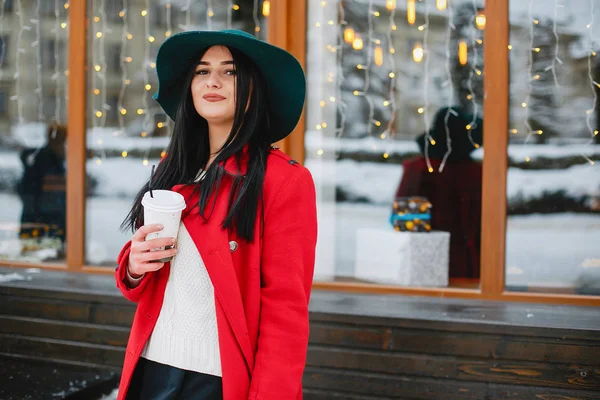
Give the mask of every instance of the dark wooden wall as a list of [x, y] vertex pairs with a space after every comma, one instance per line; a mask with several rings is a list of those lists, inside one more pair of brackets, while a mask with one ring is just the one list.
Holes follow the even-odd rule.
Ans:
[[[600, 399], [600, 310], [587, 308], [491, 303], [442, 299], [353, 295], [316, 291], [311, 302], [311, 332], [304, 383], [306, 400], [343, 399], [457, 399], [534, 399], [539, 400]], [[122, 362], [130, 325], [135, 307], [117, 294], [111, 277], [76, 275], [45, 272], [42, 279], [0, 284], [0, 355], [4, 357], [26, 357], [85, 367], [119, 371]]]

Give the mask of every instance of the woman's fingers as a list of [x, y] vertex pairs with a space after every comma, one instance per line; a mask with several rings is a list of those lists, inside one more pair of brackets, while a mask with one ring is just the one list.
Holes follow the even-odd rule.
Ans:
[[147, 235], [150, 233], [161, 231], [164, 227], [160, 224], [151, 224], [149, 225], [145, 225], [139, 228], [135, 233], [132, 238], [132, 241], [144, 241]]

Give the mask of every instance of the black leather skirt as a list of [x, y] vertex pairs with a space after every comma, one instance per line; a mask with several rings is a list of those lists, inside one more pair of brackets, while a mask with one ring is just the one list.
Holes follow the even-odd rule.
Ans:
[[141, 357], [134, 371], [126, 398], [128, 400], [189, 400], [222, 400], [222, 378], [215, 376], [181, 369], [142, 358]]

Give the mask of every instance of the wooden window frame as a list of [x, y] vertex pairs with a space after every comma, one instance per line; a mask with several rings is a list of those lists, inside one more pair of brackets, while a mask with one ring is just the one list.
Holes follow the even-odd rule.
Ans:
[[[486, 0], [486, 26], [484, 48], [484, 62], [486, 66], [484, 88], [487, 97], [484, 104], [484, 141], [487, 148], [483, 164], [483, 191], [486, 195], [482, 199], [481, 275], [479, 289], [406, 287], [339, 282], [314, 282], [313, 289], [368, 293], [423, 296], [580, 305], [589, 306], [600, 306], [600, 296], [543, 293], [507, 292], [505, 286], [506, 203], [508, 127], [509, 107], [509, 6], [507, 0]], [[39, 264], [5, 261], [0, 261], [0, 265], [30, 268], [35, 267], [81, 273], [113, 274], [112, 268], [85, 265], [85, 229], [86, 186], [85, 171], [86, 139], [86, 91], [87, 3], [82, 1], [72, 1], [69, 10], [69, 49], [68, 124], [70, 132], [69, 139], [67, 186], [67, 252], [65, 264]], [[308, 0], [279, 0], [271, 2], [271, 14], [268, 18], [268, 41], [290, 51], [306, 69], [306, 37]], [[305, 113], [290, 136], [278, 143], [282, 150], [300, 162], [304, 162]]]

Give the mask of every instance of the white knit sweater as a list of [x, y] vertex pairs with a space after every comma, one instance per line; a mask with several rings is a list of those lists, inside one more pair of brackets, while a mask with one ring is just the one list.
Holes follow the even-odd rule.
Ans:
[[214, 288], [198, 250], [184, 225], [180, 224], [178, 236], [178, 252], [172, 261], [168, 280], [165, 291], [163, 304], [155, 327], [143, 351], [141, 356], [150, 360], [182, 369], [222, 377], [215, 306]]

